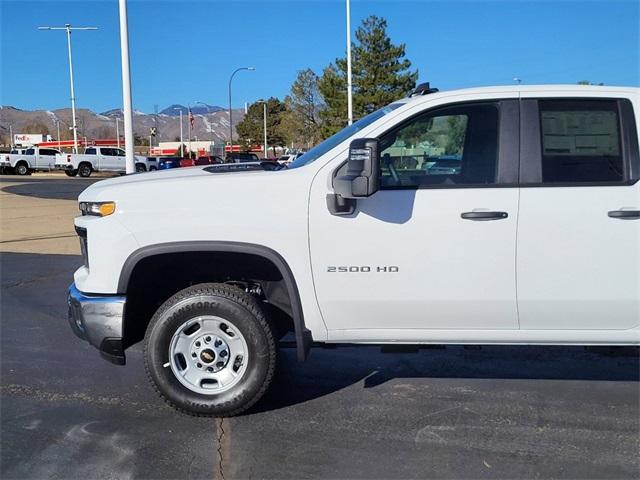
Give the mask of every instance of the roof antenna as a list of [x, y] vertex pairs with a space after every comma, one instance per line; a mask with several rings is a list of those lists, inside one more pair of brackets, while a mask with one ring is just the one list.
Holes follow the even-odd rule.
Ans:
[[437, 88], [432, 88], [431, 89], [429, 81], [425, 83], [419, 84], [409, 95], [410, 98], [416, 96], [420, 96], [438, 92], [440, 90]]

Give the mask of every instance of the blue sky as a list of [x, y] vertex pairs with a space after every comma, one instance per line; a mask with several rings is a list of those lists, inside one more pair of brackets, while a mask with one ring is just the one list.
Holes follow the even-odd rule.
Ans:
[[[613, 85], [638, 85], [640, 81], [640, 1], [620, 1], [428, 1], [378, 1], [352, 0], [352, 30], [370, 13], [386, 17], [393, 43], [407, 43], [407, 56], [420, 73], [420, 79], [442, 89], [481, 85], [510, 84], [516, 75], [525, 83], [574, 83], [582, 79]], [[256, 66], [256, 72], [240, 72], [234, 81], [234, 107], [268, 96], [285, 96], [298, 70], [310, 67], [320, 74], [323, 67], [345, 52], [344, 0], [253, 1], [233, 0], [170, 1], [128, 0], [134, 108], [151, 113], [156, 103], [161, 109], [170, 104], [199, 101], [226, 106], [228, 74], [242, 64]], [[77, 106], [99, 111], [121, 107], [120, 57], [117, 0], [82, 1], [26, 0], [0, 0], [1, 62], [0, 104], [27, 109], [68, 107], [70, 101], [65, 33], [37, 31], [37, 25], [98, 25], [99, 31], [73, 33]]]

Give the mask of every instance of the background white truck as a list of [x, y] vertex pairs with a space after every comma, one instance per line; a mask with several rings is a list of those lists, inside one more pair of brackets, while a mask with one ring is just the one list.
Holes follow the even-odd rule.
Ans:
[[413, 95], [374, 112], [321, 143], [284, 169], [265, 168], [268, 162], [183, 169], [117, 178], [95, 183], [79, 196], [81, 215], [74, 220], [83, 251], [83, 265], [75, 273], [68, 297], [70, 326], [76, 334], [98, 348], [105, 358], [123, 365], [126, 348], [144, 339], [145, 370], [157, 390], [173, 406], [190, 414], [228, 416], [246, 410], [266, 392], [276, 369], [278, 339], [293, 331], [299, 359], [304, 360], [312, 344], [479, 344], [640, 345], [640, 212], [639, 89], [567, 85], [533, 86], [522, 85], [441, 92], [420, 85]]
[[60, 155], [60, 151], [52, 148], [41, 148], [36, 146], [25, 149], [22, 153], [2, 154], [0, 157], [0, 166], [10, 170], [19, 175], [27, 175], [34, 171], [47, 171], [55, 169], [56, 156]]
[[[102, 146], [86, 147], [84, 154], [58, 154], [55, 161], [55, 168], [64, 170], [68, 176], [72, 176], [89, 177], [93, 171], [102, 172], [115, 172], [122, 173], [126, 171], [125, 160], [125, 154], [124, 150], [118, 148]], [[135, 156], [135, 164], [137, 172], [151, 171], [157, 169], [157, 162], [154, 158], [150, 158], [141, 156]]]

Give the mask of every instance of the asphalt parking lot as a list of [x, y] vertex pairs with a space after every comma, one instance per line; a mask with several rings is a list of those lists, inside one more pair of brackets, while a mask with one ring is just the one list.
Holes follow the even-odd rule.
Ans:
[[77, 211], [76, 195], [96, 179], [83, 180], [52, 175], [0, 176], [1, 259], [0, 366], [1, 478], [15, 478], [217, 478], [638, 478], [640, 474], [640, 371], [638, 355], [627, 349], [596, 352], [574, 347], [486, 347], [476, 351], [458, 346], [424, 349], [412, 354], [385, 354], [375, 347], [313, 350], [307, 363], [295, 363], [293, 350], [281, 349], [281, 369], [267, 397], [244, 416], [222, 421], [184, 416], [165, 406], [145, 380], [140, 345], [129, 350], [126, 368], [105, 363], [94, 349], [75, 337], [67, 325], [65, 292], [81, 259], [71, 220]]

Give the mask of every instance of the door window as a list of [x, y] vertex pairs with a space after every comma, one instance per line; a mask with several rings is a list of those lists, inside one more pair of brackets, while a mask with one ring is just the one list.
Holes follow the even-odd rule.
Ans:
[[617, 101], [586, 100], [545, 100], [539, 102], [542, 150], [542, 183], [575, 183], [622, 182], [624, 178], [624, 170], [619, 128]]
[[381, 182], [382, 188], [414, 188], [440, 186], [469, 185], [488, 185], [496, 183], [498, 152], [498, 133], [499, 113], [497, 105], [492, 104], [474, 104], [451, 107], [415, 117], [398, 128], [384, 135], [380, 140], [382, 177]]

